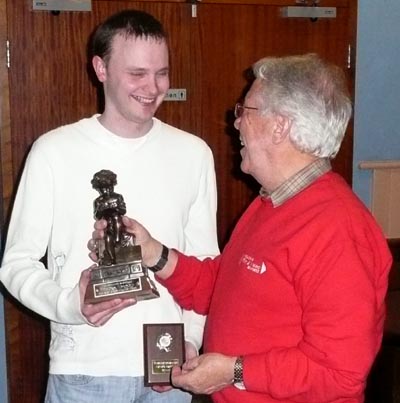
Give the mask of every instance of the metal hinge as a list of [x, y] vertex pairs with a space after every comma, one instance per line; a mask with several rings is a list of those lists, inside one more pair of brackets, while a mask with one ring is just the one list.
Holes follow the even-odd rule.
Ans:
[[320, 3], [320, 0], [296, 0], [295, 3], [298, 4], [306, 5], [315, 6]]
[[352, 66], [352, 48], [350, 44], [348, 46], [347, 63], [347, 69], [349, 69], [350, 70]]
[[192, 18], [197, 18], [197, 7], [198, 3], [202, 1], [203, 0], [187, 0], [187, 2], [191, 4], [191, 14]]
[[7, 68], [10, 68], [10, 44], [9, 40], [6, 40], [6, 64]]

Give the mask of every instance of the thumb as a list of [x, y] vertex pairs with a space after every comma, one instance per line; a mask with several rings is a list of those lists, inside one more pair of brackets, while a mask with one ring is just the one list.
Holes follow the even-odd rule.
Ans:
[[135, 229], [138, 224], [138, 222], [133, 219], [128, 217], [129, 216], [123, 216], [122, 219], [122, 221], [125, 227], [125, 230], [129, 233], [133, 234], [135, 233]]
[[91, 277], [90, 275], [92, 268], [95, 268], [96, 266], [95, 264], [89, 267], [89, 268], [82, 271], [81, 274], [79, 282], [79, 286], [82, 290], [82, 288], [86, 290], [86, 289]]

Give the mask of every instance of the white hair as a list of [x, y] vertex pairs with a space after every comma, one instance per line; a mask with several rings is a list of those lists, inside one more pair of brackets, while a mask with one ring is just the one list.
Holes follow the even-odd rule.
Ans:
[[267, 57], [260, 60], [253, 65], [253, 71], [255, 75], [262, 83], [261, 97], [264, 105], [263, 113], [278, 113], [286, 116], [292, 120], [292, 129], [290, 133], [290, 139], [296, 148], [301, 151], [319, 157], [335, 157], [341, 145], [352, 111], [351, 101], [346, 85], [346, 80], [343, 71], [336, 66], [326, 63], [313, 53], [304, 55], [279, 57]]

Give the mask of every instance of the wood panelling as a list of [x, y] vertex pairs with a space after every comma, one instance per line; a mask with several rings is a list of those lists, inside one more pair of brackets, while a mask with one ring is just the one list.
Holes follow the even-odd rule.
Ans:
[[[192, 129], [206, 140], [213, 149], [216, 161], [219, 197], [218, 227], [221, 243], [225, 241], [234, 222], [253, 197], [259, 186], [254, 184], [251, 178], [242, 174], [239, 168], [239, 134], [233, 127], [233, 106], [244, 92], [248, 84], [246, 69], [259, 59], [268, 55], [279, 55], [314, 52], [344, 68], [352, 81], [352, 72], [347, 65], [348, 47], [350, 43], [348, 25], [351, 11], [347, 8], [338, 8], [336, 19], [321, 19], [314, 22], [307, 19], [293, 19], [279, 18], [279, 6], [208, 4], [200, 4], [197, 11], [197, 18], [192, 20], [192, 77], [196, 77], [195, 93], [190, 95], [196, 98], [194, 113], [203, 119], [191, 122], [198, 125]], [[333, 163], [335, 170], [341, 173], [350, 183], [352, 168], [352, 132], [350, 128], [337, 159]]]
[[[244, 93], [248, 83], [245, 72], [255, 61], [264, 56], [316, 52], [346, 69], [351, 87], [354, 81], [354, 68], [348, 65], [348, 47], [354, 45], [356, 1], [342, 0], [321, 0], [320, 6], [337, 6], [337, 18], [312, 21], [308, 19], [285, 19], [280, 17], [280, 6], [294, 5], [294, 1], [279, 0], [247, 1], [204, 0], [196, 4], [197, 17], [192, 16], [192, 3], [176, 0], [118, 1], [92, 0], [93, 12], [62, 12], [57, 15], [49, 12], [31, 11], [31, 0], [0, 0], [0, 5], [7, 5], [8, 36], [11, 44], [11, 68], [9, 72], [11, 124], [2, 122], [1, 143], [1, 163], [3, 179], [3, 197], [7, 202], [14, 191], [26, 155], [33, 141], [41, 134], [60, 125], [72, 122], [101, 110], [101, 99], [98, 86], [89, 72], [86, 48], [89, 36], [95, 26], [109, 15], [124, 8], [139, 8], [151, 13], [163, 22], [170, 35], [171, 61], [171, 87], [187, 89], [187, 102], [164, 102], [156, 116], [169, 123], [202, 137], [212, 148], [215, 159], [219, 194], [218, 221], [219, 238], [223, 246], [235, 221], [258, 190], [258, 185], [239, 172], [238, 133], [233, 128], [233, 106]], [[48, 324], [9, 299], [6, 306], [10, 403], [41, 403], [46, 377], [48, 333]], [[352, 162], [352, 132], [351, 127], [334, 166], [350, 183]], [[2, 113], [7, 112], [7, 83], [2, 80], [5, 108]], [[3, 78], [8, 74], [5, 70], [0, 70]], [[0, 7], [0, 19], [5, 17]]]
[[[286, 0], [245, 0], [247, 1], [239, 0], [196, 0], [204, 4], [234, 4], [257, 5], [280, 6], [303, 6], [312, 5], [315, 0], [294, 0], [290, 1]], [[351, 0], [317, 0], [316, 3], [319, 7], [348, 7]]]
[[3, 51], [0, 52], [0, 164], [1, 168], [0, 179], [0, 187], [2, 191], [2, 196], [0, 200], [0, 225], [3, 230], [4, 217], [7, 213], [10, 202], [11, 192], [13, 187], [12, 172], [11, 135], [9, 97], [9, 84], [7, 66], [7, 52], [4, 51], [7, 41], [7, 18], [6, 5], [3, 0], [0, 4], [0, 43], [3, 47]]

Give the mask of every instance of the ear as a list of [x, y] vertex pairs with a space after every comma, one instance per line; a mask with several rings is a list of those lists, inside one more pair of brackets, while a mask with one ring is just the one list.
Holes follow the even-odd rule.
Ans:
[[280, 114], [276, 114], [275, 117], [275, 124], [272, 139], [273, 144], [279, 144], [283, 142], [286, 138], [288, 138], [292, 125], [292, 120], [288, 117]]
[[92, 58], [92, 65], [99, 81], [102, 82], [106, 81], [107, 73], [106, 65], [103, 59], [97, 55]]

